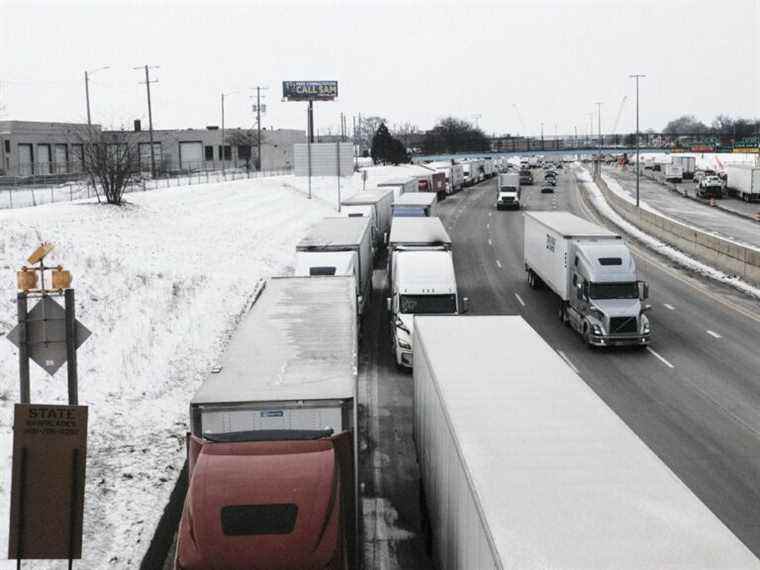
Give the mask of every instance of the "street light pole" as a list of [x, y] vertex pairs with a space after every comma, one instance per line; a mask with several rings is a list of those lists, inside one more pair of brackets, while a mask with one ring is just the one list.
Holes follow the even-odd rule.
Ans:
[[159, 82], [157, 79], [153, 80], [150, 79], [149, 70], [154, 68], [158, 68], [160, 66], [151, 66], [147, 65], [134, 67], [135, 70], [144, 69], [145, 75], [145, 82], [147, 90], [147, 99], [149, 119], [149, 136], [150, 146], [151, 168], [151, 175], [154, 179], [156, 175], [155, 155], [154, 150], [154, 142], [152, 118], [152, 110], [151, 99], [150, 84]]
[[602, 102], [594, 102], [597, 107], [598, 119], [598, 133], [599, 141], [596, 172], [598, 176], [601, 174], [602, 147], [603, 145], [602, 139], [601, 124], [601, 110]]
[[97, 72], [98, 71], [105, 70], [110, 68], [110, 66], [105, 66], [89, 71], [85, 70], [84, 74], [85, 78], [86, 103], [87, 119], [88, 127], [91, 127], [91, 110], [90, 106], [89, 83], [89, 75]]
[[639, 129], [639, 79], [647, 76], [643, 74], [633, 74], [628, 77], [635, 79], [636, 91], [636, 207], [638, 208], [640, 204], [640, 152]]

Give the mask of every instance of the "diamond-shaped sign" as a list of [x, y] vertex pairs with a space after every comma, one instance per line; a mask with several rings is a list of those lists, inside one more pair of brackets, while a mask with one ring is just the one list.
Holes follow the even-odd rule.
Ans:
[[[66, 361], [65, 324], [65, 310], [53, 298], [46, 296], [28, 312], [26, 326], [27, 326], [28, 354], [31, 359], [50, 374], [54, 375], [57, 371]], [[76, 320], [75, 324], [76, 332], [76, 346], [77, 350], [86, 340], [92, 334], [82, 323]], [[8, 340], [19, 348], [21, 343], [20, 334], [20, 325], [16, 325], [6, 336]]]

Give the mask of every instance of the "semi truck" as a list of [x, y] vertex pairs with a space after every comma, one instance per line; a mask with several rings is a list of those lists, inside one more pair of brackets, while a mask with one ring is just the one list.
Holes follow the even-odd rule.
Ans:
[[643, 347], [650, 343], [651, 329], [649, 320], [645, 313], [652, 307], [641, 304], [649, 295], [648, 283], [638, 280], [635, 262], [627, 246], [619, 235], [567, 212], [525, 212], [524, 217], [524, 259], [530, 287], [537, 288], [544, 284], [559, 298], [558, 309], [559, 319], [579, 333], [589, 347], [629, 345]]
[[516, 173], [498, 173], [497, 185], [496, 206], [497, 210], [501, 210], [505, 208], [516, 209], [520, 209], [520, 175]]
[[696, 170], [696, 158], [692, 156], [682, 156], [672, 155], [672, 162], [673, 164], [681, 167], [683, 179], [692, 179]]
[[371, 218], [373, 226], [374, 242], [376, 248], [382, 248], [386, 246], [390, 231], [392, 215], [392, 209], [394, 194], [392, 189], [384, 189], [370, 190], [358, 192], [352, 196], [341, 201], [342, 213], [348, 217], [361, 216], [367, 215], [368, 209], [371, 210]]
[[683, 173], [682, 169], [680, 165], [675, 163], [667, 163], [662, 165], [662, 170], [663, 176], [666, 181], [673, 182], [681, 182], [683, 178]]
[[177, 540], [174, 570], [237, 570], [299, 570], [306, 568], [345, 570], [357, 567], [358, 524], [359, 518], [357, 423], [357, 331], [354, 283], [349, 277], [272, 278], [236, 331], [219, 366], [207, 378], [190, 403], [190, 431], [187, 436], [188, 484]]
[[389, 248], [388, 277], [390, 295], [386, 300], [386, 307], [390, 316], [392, 343], [397, 367], [413, 367], [413, 318], [415, 314], [455, 314], [466, 311], [469, 302], [466, 298], [460, 300], [454, 270], [450, 238], [438, 217], [424, 218], [394, 218]]
[[727, 176], [727, 187], [736, 192], [737, 197], [748, 202], [754, 201], [760, 199], [760, 168], [747, 164], [734, 164], [726, 163], [725, 168]]
[[703, 198], [722, 198], [724, 186], [723, 181], [717, 176], [704, 176], [699, 181], [697, 189], [697, 196]]
[[[445, 187], [444, 194], [449, 195], [461, 190], [464, 180], [464, 172], [463, 165], [459, 163], [454, 163], [450, 161], [444, 162], [434, 162], [428, 163], [425, 165], [440, 172], [443, 172], [445, 179]], [[444, 197], [439, 194], [439, 198]]]
[[671, 568], [759, 569], [760, 561], [657, 456], [520, 316], [417, 316], [414, 328], [414, 440], [418, 455], [426, 527], [434, 567], [447, 570], [545, 569], [628, 570]]
[[399, 217], [430, 217], [436, 215], [437, 198], [437, 194], [428, 192], [412, 192], [404, 194], [394, 201], [392, 208], [392, 214], [394, 218]]
[[356, 278], [355, 289], [357, 297], [357, 310], [359, 315], [363, 315], [369, 305], [371, 295], [373, 263], [373, 249], [370, 220], [364, 217], [339, 218], [325, 218], [325, 219], [311, 227], [304, 237], [296, 244], [296, 254], [299, 259], [298, 263], [303, 266], [324, 268], [324, 260], [322, 256], [315, 257], [312, 261], [308, 261], [308, 255], [315, 253], [322, 253], [351, 252], [355, 254], [354, 267]]

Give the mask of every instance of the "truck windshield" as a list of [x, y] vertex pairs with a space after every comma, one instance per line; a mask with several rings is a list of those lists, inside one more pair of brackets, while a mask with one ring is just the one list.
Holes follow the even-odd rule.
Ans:
[[633, 282], [626, 282], [622, 283], [591, 283], [589, 289], [589, 297], [593, 299], [635, 299], [639, 298], [639, 292], [637, 283]]
[[448, 295], [400, 295], [400, 312], [406, 314], [451, 314], [456, 313], [456, 296], [452, 294]]

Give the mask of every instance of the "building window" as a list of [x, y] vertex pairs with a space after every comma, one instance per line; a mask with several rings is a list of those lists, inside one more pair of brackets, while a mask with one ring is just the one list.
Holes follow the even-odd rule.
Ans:
[[208, 161], [213, 161], [214, 154], [212, 145], [206, 145], [204, 149], [205, 155], [205, 160]]
[[238, 156], [239, 158], [244, 160], [252, 158], [251, 157], [251, 147], [247, 145], [239, 145], [238, 148]]
[[227, 161], [232, 160], [232, 149], [231, 145], [224, 145], [224, 147], [221, 146], [223, 145], [219, 145], [219, 151], [220, 159], [222, 156], [222, 148], [224, 149], [223, 152], [223, 160]]
[[10, 153], [11, 151], [10, 140], [5, 140], [4, 143], [5, 151], [6, 153]]

